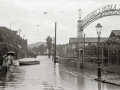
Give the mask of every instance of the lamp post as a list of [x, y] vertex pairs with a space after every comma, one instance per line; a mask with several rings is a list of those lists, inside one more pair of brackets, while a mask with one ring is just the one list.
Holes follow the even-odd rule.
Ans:
[[54, 53], [55, 55], [54, 59], [54, 63], [56, 63], [56, 33], [57, 23], [55, 21], [55, 49]]
[[100, 41], [100, 36], [102, 29], [102, 27], [100, 23], [98, 23], [96, 27], [95, 25], [98, 37], [98, 79], [101, 79], [101, 69], [100, 62], [101, 64], [99, 54]]

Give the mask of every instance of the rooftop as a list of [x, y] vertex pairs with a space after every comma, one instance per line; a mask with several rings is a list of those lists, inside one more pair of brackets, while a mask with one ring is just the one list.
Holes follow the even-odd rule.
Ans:
[[[84, 43], [84, 38], [76, 38], [74, 37], [69, 39], [69, 43], [74, 43], [79, 42]], [[88, 43], [94, 43], [98, 42], [98, 38], [94, 37], [87, 37], [86, 39], [85, 37], [85, 42]], [[104, 42], [109, 38], [106, 37], [101, 37], [100, 42]]]
[[120, 35], [120, 30], [112, 30], [111, 34], [110, 34], [109, 38], [119, 35]]

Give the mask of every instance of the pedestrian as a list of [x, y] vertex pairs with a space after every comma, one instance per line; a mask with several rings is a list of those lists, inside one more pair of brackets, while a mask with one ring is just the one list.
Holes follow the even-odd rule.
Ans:
[[11, 56], [11, 65], [13, 65], [14, 58], [15, 57]]
[[0, 65], [2, 68], [3, 58], [3, 54], [1, 54], [0, 57]]
[[8, 64], [7, 55], [6, 54], [2, 57], [4, 58], [3, 61], [2, 66], [2, 70], [3, 72], [7, 72]]
[[8, 55], [7, 57], [8, 61], [8, 65], [11, 65], [12, 64], [11, 55]]

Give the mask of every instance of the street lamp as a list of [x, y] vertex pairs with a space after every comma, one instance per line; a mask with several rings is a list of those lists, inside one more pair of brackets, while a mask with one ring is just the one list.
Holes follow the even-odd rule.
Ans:
[[100, 63], [99, 53], [100, 41], [100, 36], [102, 29], [102, 27], [100, 23], [98, 23], [96, 27], [95, 25], [98, 37], [98, 79], [101, 79], [101, 69], [100, 65], [101, 61]]

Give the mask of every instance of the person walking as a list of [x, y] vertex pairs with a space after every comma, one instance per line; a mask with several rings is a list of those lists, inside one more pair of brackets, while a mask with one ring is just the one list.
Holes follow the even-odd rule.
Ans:
[[14, 58], [15, 57], [11, 56], [11, 65], [13, 65]]
[[3, 72], [7, 72], [8, 64], [7, 55], [6, 54], [2, 57], [4, 57], [2, 65], [2, 68]]
[[8, 55], [7, 57], [8, 61], [8, 65], [11, 65], [11, 55]]
[[1, 54], [0, 57], [0, 66], [2, 70], [2, 65], [3, 61], [4, 57], [3, 59], [3, 54]]

